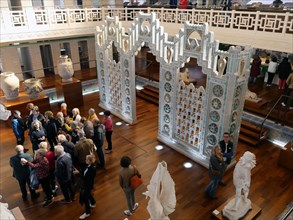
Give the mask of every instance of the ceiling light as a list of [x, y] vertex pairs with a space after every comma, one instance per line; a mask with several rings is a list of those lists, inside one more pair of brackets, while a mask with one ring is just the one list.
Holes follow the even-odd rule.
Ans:
[[182, 165], [186, 168], [191, 168], [192, 166], [193, 165], [189, 162], [186, 162]]
[[104, 115], [104, 112], [100, 112], [99, 115]]
[[154, 148], [159, 151], [163, 149], [164, 147], [162, 145], [158, 145]]
[[116, 122], [115, 125], [117, 126], [121, 126], [122, 124], [122, 122]]

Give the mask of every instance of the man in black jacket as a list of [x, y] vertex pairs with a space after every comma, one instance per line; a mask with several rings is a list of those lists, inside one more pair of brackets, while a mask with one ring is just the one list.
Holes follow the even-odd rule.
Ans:
[[27, 201], [27, 194], [26, 183], [29, 187], [31, 198], [32, 200], [37, 198], [39, 195], [37, 192], [30, 187], [30, 167], [26, 166], [21, 163], [21, 158], [23, 158], [27, 160], [28, 161], [32, 161], [33, 159], [31, 155], [27, 154], [24, 153], [24, 147], [21, 145], [17, 145], [15, 149], [17, 153], [16, 155], [10, 158], [10, 165], [13, 169], [13, 177], [14, 177], [18, 180], [19, 184], [22, 194], [23, 201]]
[[[223, 157], [224, 165], [224, 169], [223, 174], [224, 174], [227, 168], [227, 167], [231, 162], [232, 158], [234, 155], [234, 148], [233, 144], [230, 140], [230, 134], [227, 132], [225, 132], [223, 136], [223, 140], [220, 141], [219, 144], [221, 148]], [[225, 185], [223, 181], [222, 180], [219, 184], [224, 186]]]
[[55, 175], [60, 185], [64, 198], [61, 202], [62, 203], [71, 203], [75, 198], [74, 192], [71, 185], [71, 179], [73, 170], [72, 161], [72, 160], [69, 154], [64, 152], [64, 149], [62, 145], [56, 145], [55, 148], [55, 154], [57, 157], [55, 171]]

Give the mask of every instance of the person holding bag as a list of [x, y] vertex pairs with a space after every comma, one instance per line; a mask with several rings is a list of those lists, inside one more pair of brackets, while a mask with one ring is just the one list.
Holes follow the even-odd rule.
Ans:
[[138, 178], [141, 178], [141, 174], [139, 172], [136, 167], [131, 165], [131, 158], [127, 156], [123, 156], [120, 161], [120, 164], [122, 168], [120, 172], [119, 179], [119, 183], [125, 194], [128, 206], [128, 210], [125, 210], [124, 213], [125, 215], [130, 216], [132, 215], [134, 211], [138, 208], [139, 204], [135, 202], [135, 197], [134, 195], [136, 187], [142, 183], [134, 184], [135, 181], [134, 180]]

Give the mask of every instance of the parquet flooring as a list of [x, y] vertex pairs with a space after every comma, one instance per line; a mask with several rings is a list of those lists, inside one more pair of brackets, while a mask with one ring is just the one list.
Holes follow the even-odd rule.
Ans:
[[[165, 145], [163, 150], [157, 152], [154, 147], [159, 144], [157, 140], [158, 114], [158, 107], [137, 98], [137, 108], [138, 124], [131, 125], [114, 126], [113, 139], [113, 152], [106, 156], [106, 170], [98, 170], [95, 182], [94, 196], [98, 204], [93, 210], [92, 215], [87, 219], [110, 220], [121, 220], [127, 217], [122, 213], [127, 207], [123, 192], [118, 185], [119, 161], [121, 156], [127, 154], [133, 158], [133, 162], [141, 172], [144, 183], [136, 192], [136, 199], [140, 206], [133, 216], [127, 218], [131, 220], [144, 220], [150, 218], [146, 209], [148, 201], [142, 194], [146, 190], [146, 186], [149, 182], [158, 162], [163, 160], [167, 162], [169, 171], [176, 184], [177, 206], [175, 212], [170, 215], [170, 219], [177, 220], [191, 220], [212, 219], [211, 212], [233, 195], [235, 191], [232, 180], [232, 170], [228, 170], [224, 178], [227, 186], [218, 188], [218, 199], [212, 200], [205, 196], [204, 190], [209, 182], [208, 171], [199, 165]], [[252, 183], [249, 198], [255, 203], [262, 208], [262, 214], [256, 219], [275, 219], [277, 215], [281, 213], [288, 203], [293, 200], [293, 172], [277, 165], [277, 161], [280, 149], [268, 142], [264, 141], [255, 149], [239, 142], [237, 158], [247, 150], [256, 154], [257, 165], [252, 172]], [[12, 170], [9, 165], [9, 158], [14, 155], [15, 139], [11, 128], [1, 121], [0, 136], [0, 193], [11, 208], [19, 206], [27, 220], [43, 219], [41, 220], [77, 219], [84, 210], [77, 201], [63, 206], [59, 201], [63, 198], [60, 189], [53, 205], [48, 208], [42, 208], [41, 204], [43, 200], [44, 194], [35, 202], [22, 202], [20, 191], [17, 182], [12, 176]], [[84, 97], [85, 105], [80, 109], [83, 116], [91, 106], [99, 112], [104, 110], [98, 107], [98, 94], [94, 93]], [[187, 161], [191, 162], [193, 167], [189, 169], [184, 168], [182, 164]], [[26, 138], [25, 145], [30, 147], [29, 138]], [[56, 104], [51, 107], [56, 114], [57, 108]], [[118, 122], [119, 118], [113, 117], [113, 121]]]

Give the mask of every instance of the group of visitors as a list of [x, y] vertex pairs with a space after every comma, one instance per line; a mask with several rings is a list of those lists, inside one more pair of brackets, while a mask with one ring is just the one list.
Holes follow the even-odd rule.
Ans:
[[[278, 89], [284, 91], [284, 98], [282, 103], [281, 103], [284, 107], [288, 105], [288, 101], [291, 94], [293, 90], [293, 73], [291, 64], [288, 59], [287, 57], [284, 57], [282, 61], [278, 64], [277, 59], [275, 56], [272, 56], [271, 59], [267, 59], [266, 62], [268, 65], [267, 69], [268, 77], [266, 85], [268, 87], [272, 86], [272, 84], [273, 80], [276, 74], [279, 78]], [[259, 56], [255, 55], [251, 66], [250, 73], [249, 82], [252, 83], [256, 83], [257, 76], [258, 77], [261, 73], [261, 60]], [[289, 104], [289, 110], [293, 109], [293, 98], [291, 98], [291, 104]]]
[[[85, 211], [79, 218], [84, 219], [89, 216], [96, 203], [92, 193], [96, 171], [96, 168], [105, 168], [105, 163], [103, 147], [104, 135], [108, 143], [105, 153], [112, 153], [112, 142], [111, 138], [113, 130], [111, 115], [111, 111], [105, 111], [103, 121], [100, 121], [93, 108], [89, 109], [87, 118], [81, 116], [78, 108], [74, 108], [71, 112], [67, 107], [66, 103], [62, 103], [60, 111], [54, 116], [52, 111], [46, 111], [43, 116], [38, 107], [31, 103], [27, 104], [28, 116], [23, 120], [20, 111], [15, 111], [11, 120], [11, 124], [16, 138], [16, 155], [10, 158], [10, 164], [13, 169], [13, 176], [18, 180], [22, 196], [24, 202], [28, 200], [26, 186], [27, 184], [30, 191], [31, 199], [34, 200], [38, 198], [40, 194], [36, 191], [36, 186], [40, 184], [46, 197], [42, 207], [48, 207], [53, 203], [55, 194], [58, 189], [57, 181], [64, 197], [60, 203], [67, 204], [76, 200], [75, 194], [74, 185], [78, 185], [80, 193], [79, 202], [85, 205]], [[28, 144], [24, 145], [25, 141], [25, 132], [27, 129], [34, 157], [26, 153], [29, 149]], [[96, 164], [96, 154], [99, 162]], [[36, 180], [37, 182], [31, 180]]]

